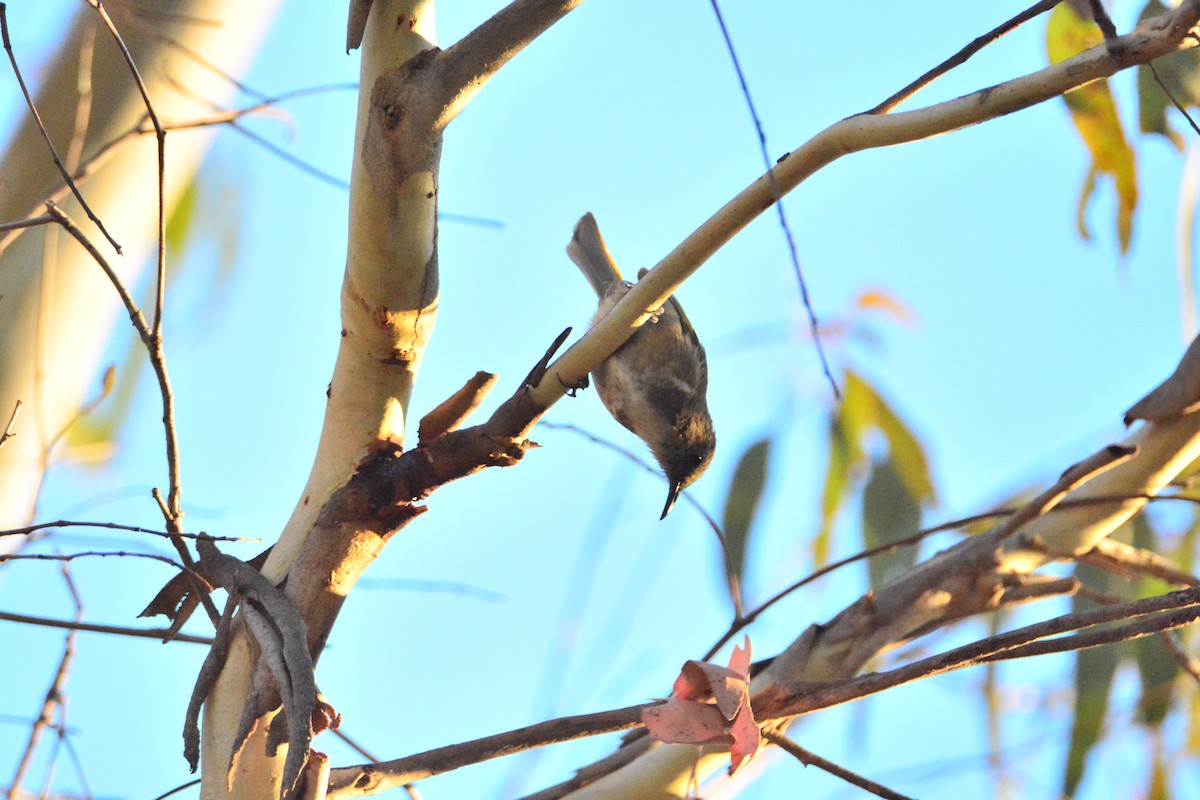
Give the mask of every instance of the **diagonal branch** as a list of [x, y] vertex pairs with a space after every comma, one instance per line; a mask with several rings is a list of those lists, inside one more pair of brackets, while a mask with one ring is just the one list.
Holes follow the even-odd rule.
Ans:
[[1194, 29], [1200, 19], [1200, 0], [1185, 0], [1174, 11], [1144, 22], [1130, 33], [1038, 71], [952, 100], [916, 110], [883, 115], [860, 114], [837, 122], [779, 160], [775, 167], [732, 199], [650, 270], [598, 324], [549, 367], [547, 377], [532, 391], [534, 404], [547, 408], [563, 394], [562, 384], [572, 385], [597, 366], [648, 318], [648, 310], [660, 307], [681, 284], [731, 238], [773, 204], [776, 192], [788, 193], [825, 166], [850, 153], [921, 140], [987, 121], [1042, 103], [1117, 72], [1196, 45]]
[[[1200, 589], [1189, 589], [1136, 601], [1062, 616], [994, 636], [892, 669], [845, 680], [778, 684], [754, 696], [755, 716], [760, 722], [784, 718], [838, 705], [916, 680], [992, 661], [1027, 657], [1047, 652], [1062, 652], [1140, 637], [1190, 624], [1200, 616]], [[573, 739], [641, 727], [641, 712], [657, 702], [603, 712], [560, 718], [468, 742], [443, 747], [399, 759], [331, 770], [328, 798], [344, 798], [373, 795], [403, 784], [497, 757]], [[1062, 634], [1116, 622], [1120, 624], [1067, 636]]]
[[584, 0], [515, 0], [435, 58], [440, 90], [431, 100], [443, 110], [434, 128], [440, 129], [453, 120], [466, 104], [501, 67], [555, 23], [580, 4]]

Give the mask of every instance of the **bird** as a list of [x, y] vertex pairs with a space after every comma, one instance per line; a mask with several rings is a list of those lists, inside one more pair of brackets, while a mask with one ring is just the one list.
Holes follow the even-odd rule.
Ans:
[[[678, 300], [672, 294], [628, 340], [591, 373], [600, 400], [615, 419], [645, 442], [649, 447], [669, 483], [668, 497], [659, 520], [664, 519], [673, 507], [681, 490], [695, 482], [710, 465], [715, 451], [715, 431], [707, 403], [708, 368], [704, 349]], [[567, 248], [568, 257], [579, 267], [600, 300], [591, 325], [597, 324], [634, 285], [623, 279], [605, 245], [594, 216], [589, 212], [579, 220]], [[639, 279], [647, 272], [641, 269]]]

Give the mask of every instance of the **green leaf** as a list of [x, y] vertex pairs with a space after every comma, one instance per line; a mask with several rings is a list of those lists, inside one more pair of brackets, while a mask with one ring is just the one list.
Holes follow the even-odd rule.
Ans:
[[[871, 474], [863, 490], [862, 521], [864, 544], [868, 549], [883, 546], [912, 535], [919, 528], [921, 516], [920, 504], [913, 496], [892, 459], [874, 463]], [[872, 588], [879, 588], [896, 576], [904, 573], [916, 563], [916, 548], [907, 547], [873, 557], [867, 563]]]
[[[1089, 754], [1101, 736], [1113, 680], [1124, 649], [1117, 646], [1104, 646], [1076, 651], [1076, 662], [1072, 727], [1065, 767], [1062, 792], [1065, 797], [1073, 797], [1083, 779]], [[1085, 584], [1105, 594], [1119, 595], [1120, 587], [1116, 578], [1111, 574], [1080, 563], [1076, 568], [1076, 577]], [[1078, 612], [1095, 608], [1097, 604], [1078, 593], [1073, 599], [1073, 610]]]
[[[1128, 143], [1120, 120], [1115, 101], [1107, 81], [1095, 81], [1066, 94], [1063, 99], [1092, 157], [1092, 162], [1080, 198], [1081, 235], [1088, 238], [1086, 227], [1082, 225], [1082, 212], [1092, 197], [1097, 175], [1112, 176], [1117, 193], [1117, 232], [1121, 253], [1127, 252], [1132, 235], [1133, 217], [1138, 201], [1138, 189], [1134, 154]], [[1046, 30], [1047, 53], [1051, 63], [1057, 63], [1103, 42], [1102, 35], [1091, 19], [1079, 16], [1068, 3], [1062, 3], [1051, 13]]]
[[[1175, 680], [1180, 673], [1180, 667], [1157, 635], [1136, 639], [1131, 643], [1141, 682], [1141, 692], [1137, 708], [1138, 718], [1145, 724], [1152, 727], [1159, 727], [1170, 710]], [[1134, 517], [1129, 524], [1132, 529], [1132, 542], [1135, 547], [1157, 552], [1157, 538], [1147, 515], [1143, 513]], [[1137, 581], [1136, 592], [1138, 599], [1160, 595], [1174, 588], [1159, 579], [1148, 577], [1142, 577]]]
[[[1183, 107], [1196, 106], [1200, 101], [1200, 55], [1193, 48], [1162, 57], [1153, 62], [1154, 70], [1148, 65], [1138, 66], [1138, 94], [1140, 127], [1143, 132], [1160, 134], [1168, 139], [1178, 150], [1183, 148], [1183, 138], [1168, 124], [1167, 111], [1174, 106], [1169, 98], [1173, 96]], [[1139, 22], [1166, 13], [1169, 9], [1158, 0], [1149, 0], [1139, 16]], [[1170, 93], [1170, 96], [1154, 78], [1155, 69]]]
[[748, 547], [750, 532], [764, 492], [768, 471], [771, 440], [767, 438], [757, 441], [748, 447], [739, 461], [730, 484], [723, 515], [725, 569], [732, 602], [739, 615], [741, 611], [741, 587], [744, 576], [746, 551]]

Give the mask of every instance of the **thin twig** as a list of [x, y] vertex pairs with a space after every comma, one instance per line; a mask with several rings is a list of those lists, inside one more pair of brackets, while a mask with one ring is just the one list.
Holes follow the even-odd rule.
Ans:
[[24, 403], [19, 399], [15, 402], [14, 407], [6, 427], [0, 435], [0, 448], [10, 439], [17, 435], [14, 431], [16, 422]]
[[[76, 629], [69, 629], [65, 640], [64, 649], [54, 678], [44, 696], [41, 711], [33, 724], [23, 753], [9, 786], [9, 795], [20, 795], [24, 777], [30, 766], [43, 732], [52, 725], [53, 719], [65, 699], [65, 686], [68, 679], [75, 652]], [[76, 624], [82, 619], [83, 607], [78, 593], [70, 577], [67, 563], [62, 563], [62, 572], [76, 609]]]
[[1119, 35], [1112, 20], [1103, 6], [1101, 0], [1089, 0], [1090, 9], [1095, 23], [1099, 27], [1106, 42], [1116, 39]]
[[1136, 455], [1138, 448], [1114, 444], [1106, 447], [1069, 467], [1053, 485], [1028, 502], [1006, 520], [994, 534], [994, 542], [998, 544], [1020, 532], [1028, 523], [1046, 514], [1062, 502], [1069, 492], [1106, 471]]
[[[1190, 624], [1200, 616], [1200, 589], [1186, 589], [1141, 600], [1072, 613], [990, 637], [887, 671], [867, 674], [847, 680], [770, 686], [756, 698], [755, 715], [760, 722], [789, 717], [841, 704], [924, 678], [967, 667], [998, 661], [1076, 650], [1133, 639]], [[1117, 621], [1132, 620], [1095, 631], [1087, 631], [1067, 636], [1060, 635]]]
[[53, 161], [57, 168], [90, 220], [95, 224], [118, 254], [122, 254], [122, 249], [84, 199], [58, 155], [56, 150], [24, 81], [19, 68], [10, 42], [6, 14], [6, 5], [0, 1], [0, 38], [7, 53], [14, 73], [38, 131], [50, 152]]
[[798, 759], [805, 766], [814, 766], [870, 793], [887, 800], [912, 800], [908, 797], [853, 772], [804, 748], [783, 734], [768, 728], [762, 731], [762, 736], [769, 741]]
[[946, 73], [964, 63], [982, 49], [1026, 22], [1056, 7], [1063, 0], [1040, 0], [1034, 5], [997, 27], [975, 39], [953, 56], [927, 72], [911, 83], [865, 113], [872, 114], [886, 114]]
[[[763, 723], [849, 702], [905, 683], [970, 666], [1050, 652], [1062, 652], [1140, 637], [1186, 625], [1200, 616], [1200, 589], [1188, 589], [1116, 606], [1069, 614], [991, 637], [886, 672], [874, 673], [847, 680], [772, 686], [754, 696], [756, 718]], [[332, 770], [328, 797], [341, 798], [376, 794], [384, 790], [470, 764], [576, 738], [641, 727], [641, 713], [656, 702], [614, 710], [551, 720], [507, 732], [390, 761]], [[1041, 642], [1053, 636], [1133, 617], [1131, 622]]]
[[1158, 640], [1181, 668], [1185, 672], [1200, 685], [1200, 660], [1193, 657], [1186, 651], [1175, 632], [1166, 632], [1158, 634]]
[[[155, 337], [160, 338], [166, 275], [166, 220], [165, 197], [165, 146], [166, 132], [160, 123], [144, 82], [128, 48], [100, 0], [86, 0], [96, 11], [103, 24], [108, 30], [121, 53], [140, 93], [149, 118], [154, 128], [157, 144], [158, 239], [156, 295], [153, 331]], [[178, 486], [172, 485], [171, 508], [178, 517], [183, 516], [179, 507]]]
[[[144, 316], [115, 270], [70, 217], [55, 204], [48, 201], [45, 206], [50, 215], [87, 251], [109, 279], [125, 307], [131, 321], [148, 352], [149, 360], [156, 376], [162, 398], [164, 431], [169, 478], [172, 487], [178, 487], [179, 457], [174, 411], [174, 400], [162, 345], [162, 338], [151, 331]], [[193, 574], [194, 560], [181, 536], [180, 517], [166, 503], [160, 503], [173, 544], [189, 574]], [[195, 589], [214, 625], [220, 615], [209, 597], [196, 584]]]
[[[169, 633], [169, 628], [136, 628], [67, 621], [0, 611], [0, 621], [5, 621], [42, 627], [58, 628], [113, 635], [154, 639], [162, 643]], [[180, 641], [208, 645], [212, 643], [212, 638], [179, 633], [171, 637], [170, 641]]]
[[[181, 502], [180, 462], [178, 456], [178, 439], [175, 427], [173, 395], [166, 375], [162, 326], [166, 281], [166, 258], [165, 151], [166, 131], [161, 124], [144, 82], [130, 52], [100, 0], [85, 0], [94, 8], [118, 47], [137, 86], [149, 119], [154, 129], [157, 147], [157, 193], [158, 209], [156, 290], [153, 322], [149, 338], [144, 340], [151, 354], [151, 361], [164, 365], [161, 371], [157, 369], [164, 414], [163, 418], [166, 431], [169, 481], [167, 527], [173, 532], [181, 529], [183, 513]], [[177, 543], [181, 551], [186, 551], [186, 545], [180, 539]]]
[[336, 737], [343, 741], [349, 747], [357, 753], [370, 761], [377, 761], [381, 760], [362, 745], [353, 739], [339, 728], [330, 728], [329, 731]]
[[[633, 452], [613, 442], [572, 423], [557, 423], [539, 419], [538, 426], [554, 430], [568, 431], [577, 434], [594, 443], [607, 448], [623, 456], [639, 466], [648, 473], [662, 479], [661, 471]], [[724, 533], [720, 525], [711, 514], [686, 490], [679, 493], [680, 499], [691, 505], [705, 520], [718, 539], [724, 550]]]
[[91, 557], [122, 557], [141, 558], [159, 561], [181, 570], [185, 569], [176, 561], [168, 557], [155, 554], [124, 551], [83, 551], [75, 553], [59, 554], [0, 554], [0, 563], [21, 560], [34, 560], [68, 562], [78, 558]]
[[[647, 272], [613, 309], [549, 367], [551, 372], [569, 384], [587, 374], [623, 343], [646, 316], [645, 310], [662, 304], [682, 283], [775, 200], [774, 184], [788, 193], [821, 169], [853, 153], [926, 139], [1004, 116], [1058, 97], [1071, 90], [1161, 56], [1195, 46], [1189, 32], [1200, 18], [1200, 1], [1184, 0], [1179, 6], [1116, 40], [1110, 48], [1093, 48], [1054, 65], [919, 110], [883, 115], [857, 114], [834, 123], [776, 162], [771, 176], [760, 176], [701, 224]], [[547, 409], [563, 396], [564, 388], [557, 379], [545, 380], [528, 392], [528, 400], [537, 409]]]
[[227, 124], [247, 139], [278, 158], [317, 179], [342, 190], [349, 190], [350, 185], [347, 180], [324, 170], [310, 163], [268, 140], [257, 133], [241, 125], [235, 121], [231, 121]]
[[201, 778], [193, 780], [171, 789], [164, 793], [158, 796], [153, 800], [164, 800], [172, 795], [201, 783]]
[[[331, 84], [293, 90], [242, 108], [218, 112], [208, 116], [163, 125], [167, 132], [200, 129], [223, 124], [229, 124], [285, 101], [321, 92], [341, 90], [358, 84]], [[154, 132], [153, 127], [147, 127], [143, 120], [101, 146], [79, 165], [71, 176], [78, 183], [90, 176], [126, 145]], [[22, 227], [30, 227], [26, 223], [33, 219], [47, 219], [43, 217], [34, 217], [43, 207], [45, 201], [39, 201], [29, 213], [28, 220], [0, 225], [0, 231], [9, 233], [0, 239], [0, 254], [4, 251]], [[58, 202], [69, 192], [69, 186], [64, 182], [54, 189], [46, 199]]]
[[765, 130], [754, 104], [747, 81], [731, 37], [718, 4], [718, 0], [711, 0], [711, 4], [723, 37], [743, 95], [756, 130], [764, 166], [771, 181], [775, 207], [778, 215], [780, 226], [785, 238], [804, 307], [807, 314], [811, 336], [824, 374], [835, 398], [840, 399], [841, 393], [833, 373], [821, 339], [819, 322], [810, 295], [801, 265], [795, 240], [782, 203], [783, 193], [775, 180], [772, 161], [768, 150]]
[[331, 770], [328, 797], [335, 798], [370, 795], [464, 766], [550, 744], [641, 727], [641, 712], [657, 703], [648, 703], [604, 712], [560, 718], [460, 744], [447, 746], [399, 759]]
[[1134, 574], [1148, 575], [1178, 586], [1200, 586], [1200, 579], [1184, 570], [1180, 569], [1176, 563], [1152, 551], [1138, 548], [1107, 538], [1100, 541], [1092, 550], [1077, 557], [1079, 561], [1084, 562], [1108, 571], [1125, 575]]
[[[38, 554], [0, 554], [0, 565], [6, 561], [25, 560], [72, 561], [77, 558], [90, 557], [122, 557], [141, 558], [159, 561], [181, 570], [187, 575], [195, 593], [203, 602], [206, 609], [214, 605], [210, 595], [212, 588], [206, 579], [191, 566], [184, 566], [167, 557], [149, 553], [141, 553], [122, 551], [85, 551], [62, 555]], [[174, 536], [171, 541], [183, 541]]]
[[1200, 127], [1182, 104], [1178, 100], [1170, 90], [1162, 79], [1153, 62], [1150, 62], [1147, 66], [1149, 67], [1153, 78], [1179, 112], [1183, 115], [1195, 133], [1200, 137]]
[[45, 529], [52, 528], [77, 527], [89, 527], [142, 533], [165, 538], [181, 537], [191, 539], [205, 538], [214, 541], [247, 542], [261, 542], [261, 539], [249, 537], [214, 536], [204, 532], [196, 533], [173, 533], [117, 523], [68, 520], [57, 520], [57, 521], [37, 523], [22, 527], [0, 530], [0, 536], [23, 535]]
[[[916, 544], [936, 533], [957, 529], [978, 522], [993, 518], [1013, 515], [1021, 509], [1005, 508], [986, 512], [941, 523], [892, 542], [867, 549], [826, 565], [782, 589], [740, 619], [736, 619], [700, 660], [705, 661], [710, 659], [736, 635], [755, 621], [762, 614], [794, 592], [837, 570], [856, 562]], [[1175, 500], [1196, 503], [1197, 499], [1176, 495], [1160, 495], [1130, 494], [1132, 495], [1094, 497], [1065, 500], [1057, 504], [1053, 509], [1058, 510], [1105, 504], [1119, 503], [1131, 500], [1164, 501]]]
[[49, 215], [39, 215], [16, 221], [4, 223], [0, 223], [0, 233], [9, 232], [13, 232], [54, 222], [54, 219]]

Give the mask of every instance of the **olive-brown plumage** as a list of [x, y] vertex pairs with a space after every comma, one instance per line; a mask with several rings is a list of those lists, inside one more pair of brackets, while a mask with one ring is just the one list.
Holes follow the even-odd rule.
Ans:
[[[680, 491], [695, 481], [709, 467], [715, 448], [715, 435], [706, 400], [707, 364], [704, 349], [678, 301], [672, 296], [622, 346], [591, 373], [602, 403], [619, 422], [642, 439], [650, 448], [670, 484], [667, 500], [660, 519], [669, 513]], [[633, 285], [622, 278], [604, 244], [594, 217], [589, 212], [579, 221], [567, 249], [569, 257], [579, 267], [600, 299], [593, 323], [600, 321]]]

